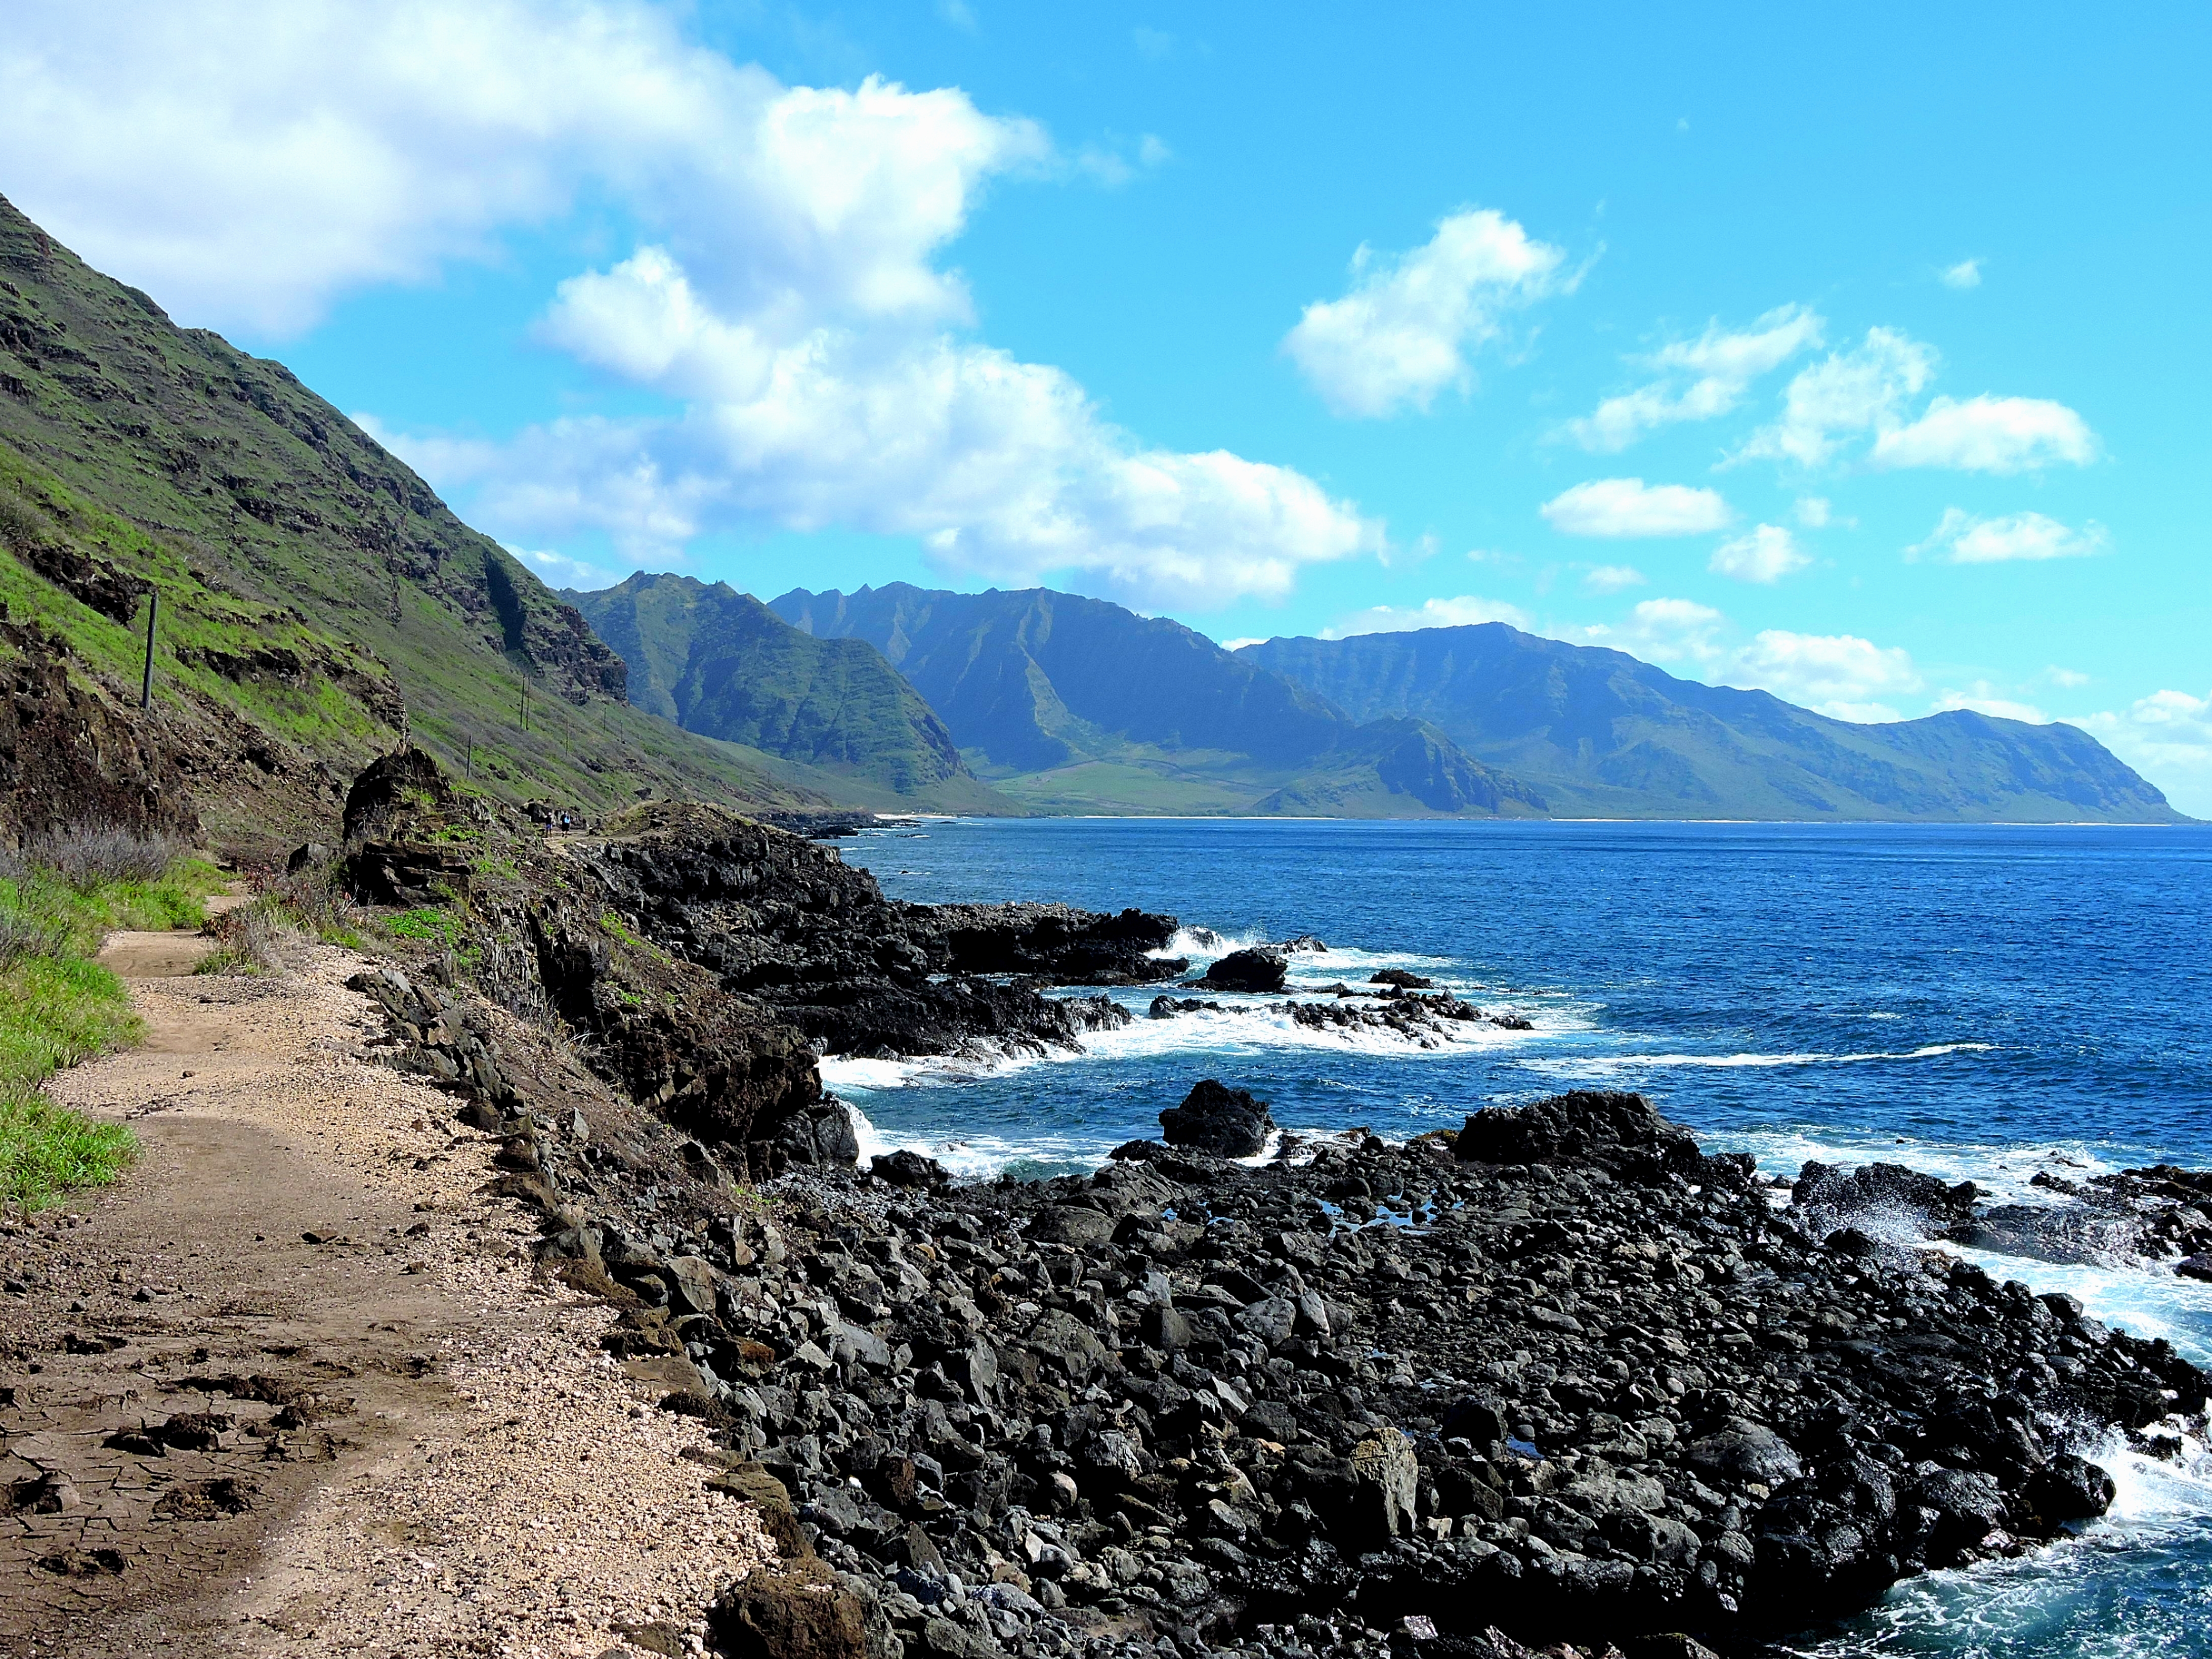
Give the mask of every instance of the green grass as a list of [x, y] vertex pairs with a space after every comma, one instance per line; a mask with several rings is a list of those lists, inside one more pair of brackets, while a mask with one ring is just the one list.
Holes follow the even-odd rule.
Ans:
[[30, 1212], [50, 1205], [72, 1188], [112, 1182], [135, 1154], [137, 1139], [123, 1125], [99, 1122], [54, 1103], [40, 1088], [56, 1071], [137, 1042], [141, 1029], [121, 981], [92, 958], [110, 928], [159, 929], [198, 925], [205, 896], [224, 884], [221, 874], [204, 861], [183, 860], [155, 878], [66, 881], [35, 866], [0, 880], [0, 918], [38, 944], [0, 969], [0, 1208]]
[[96, 1122], [55, 1103], [33, 1089], [0, 1095], [0, 1212], [13, 1208], [27, 1213], [47, 1206], [70, 1188], [112, 1183], [136, 1156], [137, 1139], [123, 1125]]
[[422, 907], [385, 918], [380, 924], [384, 931], [393, 939], [436, 944], [449, 949], [458, 948], [465, 935], [465, 923], [457, 912], [434, 907]]

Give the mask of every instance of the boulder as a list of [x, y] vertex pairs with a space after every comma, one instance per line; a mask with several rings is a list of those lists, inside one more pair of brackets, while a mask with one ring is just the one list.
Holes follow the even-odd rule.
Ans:
[[1356, 1536], [1376, 1547], [1392, 1538], [1409, 1535], [1414, 1528], [1420, 1471], [1413, 1441], [1395, 1428], [1384, 1427], [1374, 1437], [1360, 1440], [1353, 1448], [1349, 1466], [1352, 1486], [1352, 1510], [1347, 1522]]
[[1206, 970], [1200, 982], [1210, 989], [1263, 994], [1282, 991], [1285, 985], [1287, 964], [1285, 957], [1274, 948], [1241, 949], [1215, 961]]
[[868, 1607], [836, 1572], [817, 1559], [802, 1559], [757, 1569], [728, 1588], [708, 1609], [708, 1624], [717, 1649], [732, 1659], [889, 1659], [898, 1649], [886, 1630], [872, 1643]]
[[902, 1147], [890, 1153], [875, 1155], [871, 1160], [870, 1172], [875, 1178], [899, 1187], [919, 1189], [936, 1188], [948, 1184], [951, 1176], [937, 1161]]
[[1978, 1189], [1970, 1182], [1949, 1186], [1935, 1177], [1894, 1164], [1875, 1163], [1847, 1170], [1813, 1161], [1804, 1164], [1792, 1190], [1792, 1208], [1823, 1212], [1830, 1228], [1850, 1224], [1877, 1237], [1893, 1236], [1901, 1230], [1928, 1236], [1972, 1221]]
[[1204, 1079], [1195, 1085], [1180, 1105], [1160, 1113], [1164, 1139], [1171, 1146], [1191, 1148], [1228, 1157], [1249, 1157], [1261, 1152], [1274, 1125], [1266, 1103], [1255, 1099], [1248, 1091], [1230, 1089], [1215, 1079]]
[[1707, 1173], [1706, 1162], [1689, 1133], [1663, 1118], [1644, 1096], [1632, 1093], [1577, 1091], [1519, 1107], [1486, 1109], [1467, 1118], [1454, 1146], [1459, 1160], [1496, 1164], [1588, 1164], [1635, 1179], [1649, 1179], [1668, 1172], [1693, 1177]]
[[1692, 1442], [1687, 1449], [1687, 1462], [1708, 1478], [1733, 1486], [1756, 1481], [1773, 1487], [1802, 1474], [1802, 1464], [1796, 1452], [1770, 1428], [1742, 1418], [1729, 1418], [1717, 1432]]

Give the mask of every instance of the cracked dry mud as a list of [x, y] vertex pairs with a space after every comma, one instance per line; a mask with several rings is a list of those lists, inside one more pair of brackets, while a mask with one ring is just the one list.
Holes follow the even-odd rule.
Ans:
[[[497, 1143], [454, 1129], [450, 1099], [374, 1062], [382, 1024], [342, 981], [362, 960], [322, 947], [277, 981], [190, 976], [198, 943], [155, 933], [110, 941], [148, 1028], [143, 1047], [64, 1073], [52, 1092], [89, 1115], [131, 1121], [144, 1152], [123, 1182], [0, 1233], [0, 1650], [9, 1655], [596, 1655], [687, 1651], [697, 1608], [774, 1549], [751, 1507], [704, 1487], [695, 1425], [648, 1409], [655, 1391], [598, 1350], [610, 1314], [534, 1277], [525, 1245], [537, 1230], [506, 1202], [480, 1197]], [[568, 1066], [556, 1086], [589, 1112], [598, 1085]]]

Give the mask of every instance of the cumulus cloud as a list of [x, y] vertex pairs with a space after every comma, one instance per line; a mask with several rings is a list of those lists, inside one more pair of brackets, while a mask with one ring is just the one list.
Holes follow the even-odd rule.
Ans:
[[1767, 629], [1736, 653], [1721, 678], [1724, 684], [1762, 689], [1834, 718], [1861, 722], [1891, 721], [1904, 717], [1885, 699], [1920, 690], [1923, 683], [1907, 651], [1883, 647], [1854, 635], [1820, 635]]
[[1438, 392], [1472, 386], [1471, 354], [1503, 333], [1506, 314], [1562, 287], [1563, 250], [1530, 238], [1521, 225], [1492, 210], [1464, 210], [1442, 219], [1428, 244], [1400, 256], [1377, 255], [1364, 244], [1352, 258], [1352, 285], [1342, 298], [1310, 303], [1282, 343], [1286, 354], [1334, 411], [1346, 416], [1379, 416], [1408, 407], [1428, 410]]
[[1990, 716], [2034, 724], [2050, 724], [2050, 716], [2034, 705], [2020, 701], [1986, 680], [1978, 680], [1963, 690], [1949, 689], [1940, 694], [1932, 704], [1932, 711], [1968, 710]]
[[1944, 285], [1955, 290], [1968, 290], [1979, 287], [1982, 281], [1980, 259], [1967, 259], [1946, 268], [1939, 273], [1939, 279]]
[[1533, 625], [1527, 614], [1512, 604], [1472, 596], [1431, 598], [1416, 607], [1377, 606], [1351, 614], [1320, 633], [1322, 639], [1340, 639], [1362, 635], [1472, 625], [1497, 622], [1525, 630]]
[[1769, 629], [1739, 644], [1728, 616], [1717, 609], [1686, 599], [1667, 598], [1640, 601], [1623, 621], [1566, 630], [1582, 642], [1618, 648], [1650, 662], [1686, 669], [1718, 684], [1764, 690], [1831, 717], [1861, 722], [1894, 720], [1904, 717], [1891, 700], [1921, 690], [1923, 682], [1908, 652], [1849, 635], [1821, 635]]
[[2008, 474], [2056, 463], [2084, 466], [2095, 459], [2099, 448], [2094, 434], [2080, 414], [2055, 401], [1983, 395], [1962, 401], [1938, 396], [1917, 422], [1879, 434], [1870, 455], [1875, 465], [1885, 467], [1931, 467]]
[[1788, 304], [1761, 315], [1747, 330], [1726, 330], [1715, 319], [1696, 340], [1674, 342], [1656, 353], [1632, 360], [1658, 376], [1631, 392], [1604, 399], [1591, 416], [1568, 422], [1568, 430], [1584, 448], [1599, 453], [1618, 453], [1658, 427], [1676, 422], [1711, 419], [1735, 409], [1752, 383], [1800, 352], [1820, 344], [1824, 321], [1807, 307]]
[[1646, 485], [1641, 477], [1596, 479], [1571, 487], [1540, 508], [1540, 514], [1561, 533], [1582, 537], [1623, 538], [1680, 536], [1712, 532], [1726, 527], [1735, 516], [1722, 496], [1712, 489], [1675, 485]]
[[2060, 463], [2083, 466], [2097, 458], [2098, 441], [2081, 415], [2056, 401], [1984, 394], [1963, 400], [1939, 395], [1914, 419], [1908, 408], [1934, 379], [1937, 358], [1933, 349], [1895, 330], [1875, 326], [1859, 345], [1836, 352], [1796, 374], [1787, 388], [1781, 419], [1758, 430], [1729, 458], [1731, 463], [1765, 458], [1811, 469], [1829, 465], [1863, 435], [1871, 440], [1863, 457], [1879, 468], [1928, 467], [2007, 474]]
[[[793, 87], [698, 45], [681, 30], [682, 10], [632, 0], [343, 0], [306, 9], [255, 0], [214, 10], [138, 6], [131, 14], [26, 0], [0, 38], [0, 142], [15, 198], [97, 262], [156, 292], [186, 319], [281, 331], [310, 325], [337, 296], [366, 285], [428, 279], [452, 259], [495, 257], [503, 236], [603, 199], [641, 232], [635, 246], [560, 283], [538, 325], [542, 342], [673, 406], [663, 416], [549, 419], [498, 442], [390, 433], [392, 445], [495, 534], [556, 560], [562, 538], [602, 532], [627, 562], [671, 562], [701, 533], [839, 526], [917, 537], [941, 569], [1018, 580], [1070, 571], [1136, 603], [1210, 605], [1237, 595], [1281, 598], [1305, 563], [1382, 550], [1382, 528], [1298, 472], [1224, 452], [1166, 451], [1105, 422], [1073, 379], [976, 340], [968, 288], [944, 257], [994, 180], [1070, 168], [1034, 122], [985, 112], [958, 89], [913, 89], [873, 77], [849, 88]], [[1137, 165], [1165, 161], [1164, 143], [1138, 140]]]
[[1711, 572], [1739, 580], [1771, 585], [1812, 563], [1811, 556], [1802, 550], [1787, 528], [1762, 523], [1744, 536], [1723, 543], [1713, 553], [1707, 567]]
[[1648, 661], [1663, 665], [1687, 663], [1703, 671], [1721, 660], [1724, 653], [1719, 641], [1729, 624], [1725, 614], [1714, 608], [1680, 598], [1660, 598], [1638, 602], [1623, 622], [1613, 624], [1594, 624], [1568, 631], [1583, 642], [1620, 649]]
[[2184, 690], [2160, 690], [2121, 709], [2096, 713], [2072, 722], [2090, 732], [2127, 763], [2159, 786], [2176, 809], [2197, 817], [2212, 818], [2212, 690], [2201, 697]]
[[1816, 496], [1799, 497], [1794, 507], [1794, 513], [1798, 523], [1805, 528], [1816, 529], [1826, 527], [1833, 521], [1832, 505], [1827, 498]]
[[308, 8], [258, 0], [211, 9], [142, 4], [117, 9], [24, 0], [0, 41], [0, 141], [15, 200], [94, 263], [155, 292], [188, 320], [284, 333], [311, 325], [338, 295], [379, 283], [428, 281], [447, 260], [494, 256], [503, 232], [550, 222], [589, 190], [611, 191], [640, 218], [682, 230], [685, 258], [714, 272], [716, 301], [752, 311], [848, 308], [869, 314], [965, 315], [965, 289], [924, 257], [957, 233], [982, 179], [1049, 157], [1049, 141], [1033, 122], [984, 115], [958, 90], [915, 92], [872, 78], [855, 90], [793, 88], [688, 41], [671, 9], [634, 0], [343, 0]]
[[1846, 437], [1898, 423], [1899, 410], [1932, 379], [1936, 359], [1932, 349], [1893, 330], [1875, 326], [1857, 347], [1838, 351], [1796, 374], [1786, 391], [1782, 420], [1754, 434], [1738, 453], [1738, 459], [1774, 459], [1815, 467], [1834, 457]]
[[1590, 568], [1583, 576], [1583, 586], [1595, 592], [1614, 592], [1628, 587], [1644, 585], [1649, 580], [1642, 571], [1627, 565], [1602, 565]]
[[506, 550], [524, 562], [551, 586], [591, 591], [616, 585], [623, 579], [620, 573], [561, 553], [510, 546]]
[[1952, 563], [1980, 563], [2041, 560], [2098, 555], [2109, 550], [2109, 538], [2103, 526], [2092, 520], [2078, 530], [2043, 514], [2030, 511], [1992, 518], [1980, 518], [1952, 506], [1927, 538], [1906, 550], [1908, 559], [1937, 550]]

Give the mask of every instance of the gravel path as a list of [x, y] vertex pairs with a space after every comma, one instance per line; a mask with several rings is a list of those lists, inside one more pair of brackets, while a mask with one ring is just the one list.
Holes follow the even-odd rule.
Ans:
[[750, 1507], [704, 1488], [696, 1425], [651, 1410], [655, 1391], [599, 1350], [609, 1314], [543, 1280], [526, 1253], [537, 1230], [508, 1204], [480, 1196], [497, 1144], [455, 1126], [449, 1098], [374, 1061], [383, 1024], [343, 981], [362, 959], [319, 947], [280, 981], [185, 976], [191, 952], [143, 948], [124, 960], [171, 971], [130, 981], [148, 1030], [144, 1046], [57, 1078], [56, 1097], [92, 1115], [132, 1121], [146, 1154], [120, 1186], [0, 1235], [0, 1650], [28, 1655], [576, 1655], [687, 1651], [713, 1589], [774, 1553]]

